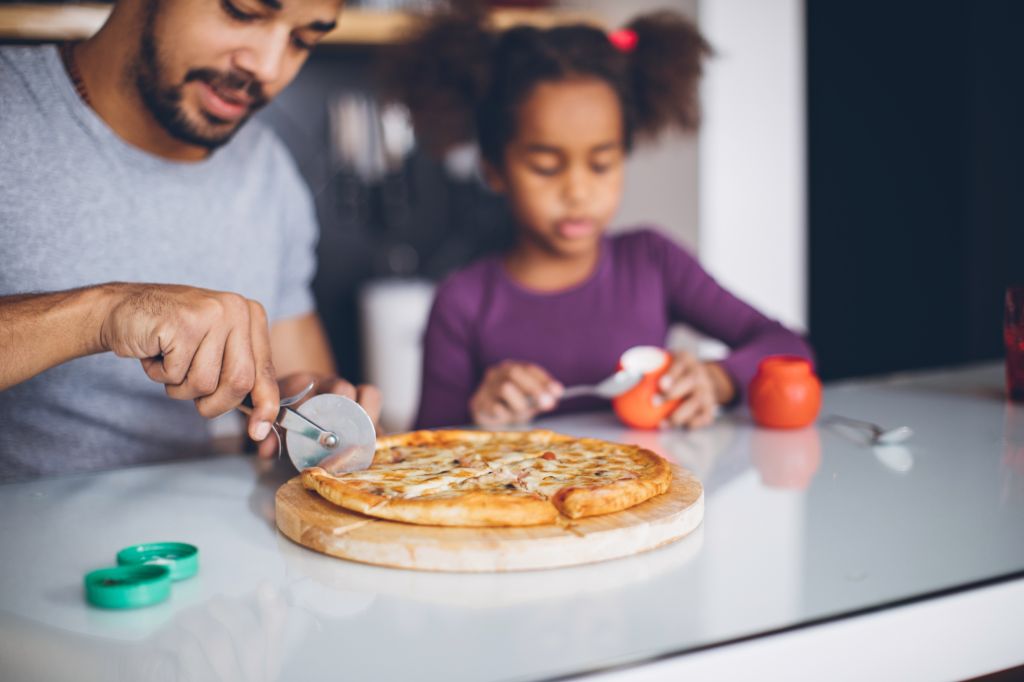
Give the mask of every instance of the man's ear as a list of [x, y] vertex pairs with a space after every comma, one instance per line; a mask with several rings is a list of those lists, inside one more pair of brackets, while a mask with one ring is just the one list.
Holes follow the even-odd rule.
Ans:
[[507, 186], [504, 176], [500, 169], [490, 162], [485, 160], [482, 164], [483, 176], [486, 183], [491, 190], [496, 193], [502, 194], [506, 192]]

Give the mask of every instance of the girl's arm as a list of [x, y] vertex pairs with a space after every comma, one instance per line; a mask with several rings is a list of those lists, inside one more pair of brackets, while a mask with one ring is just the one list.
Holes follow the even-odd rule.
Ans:
[[659, 258], [665, 282], [670, 314], [673, 321], [684, 322], [704, 334], [722, 341], [732, 350], [724, 360], [715, 363], [732, 381], [736, 399], [742, 399], [762, 359], [768, 355], [782, 354], [798, 356], [813, 360], [812, 349], [801, 336], [766, 316], [722, 287], [704, 270], [693, 256], [666, 238], [659, 235], [654, 238], [661, 244], [652, 244], [652, 253]]

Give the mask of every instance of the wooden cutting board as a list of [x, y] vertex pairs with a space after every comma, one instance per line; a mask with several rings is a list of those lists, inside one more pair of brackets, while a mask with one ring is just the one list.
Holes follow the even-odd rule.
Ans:
[[620, 512], [575, 521], [567, 528], [556, 525], [510, 528], [472, 528], [421, 526], [371, 518], [339, 507], [303, 488], [298, 476], [278, 488], [275, 503], [277, 525], [284, 535], [301, 545], [332, 556], [370, 564], [420, 570], [471, 572], [499, 572], [551, 568], [583, 564], [627, 556], [659, 547], [684, 537], [701, 524], [705, 500], [701, 484], [689, 471], [673, 464], [673, 481], [669, 491], [640, 505]]

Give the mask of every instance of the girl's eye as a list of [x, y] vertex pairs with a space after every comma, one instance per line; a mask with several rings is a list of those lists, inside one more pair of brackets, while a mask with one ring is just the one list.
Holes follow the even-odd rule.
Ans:
[[309, 51], [313, 49], [314, 45], [305, 41], [298, 37], [294, 37], [292, 40], [293, 45], [300, 50]]
[[560, 172], [560, 168], [556, 166], [551, 167], [539, 166], [534, 165], [530, 167], [533, 172], [542, 176], [551, 177], [556, 175]]
[[245, 22], [249, 22], [258, 18], [258, 15], [248, 13], [241, 10], [229, 0], [221, 0], [221, 5], [226, 14], [236, 21]]
[[595, 174], [602, 174], [610, 171], [614, 169], [622, 163], [622, 158], [615, 154], [606, 153], [592, 157], [589, 162], [590, 168]]

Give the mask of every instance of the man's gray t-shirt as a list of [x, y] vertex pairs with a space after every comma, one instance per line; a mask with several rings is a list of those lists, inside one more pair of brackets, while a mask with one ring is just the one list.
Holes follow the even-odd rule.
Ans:
[[[237, 293], [263, 303], [272, 322], [313, 311], [310, 283], [315, 269], [316, 222], [311, 197], [286, 149], [268, 129], [253, 121], [245, 125], [232, 141], [199, 163], [172, 162], [141, 151], [122, 140], [76, 94], [54, 46], [0, 48], [0, 295], [56, 291], [114, 281], [182, 284]], [[147, 379], [138, 361], [105, 353], [70, 361], [0, 393], [0, 480], [44, 474], [108, 468], [191, 455], [210, 449], [210, 429], [191, 402], [167, 399], [162, 386]]]

